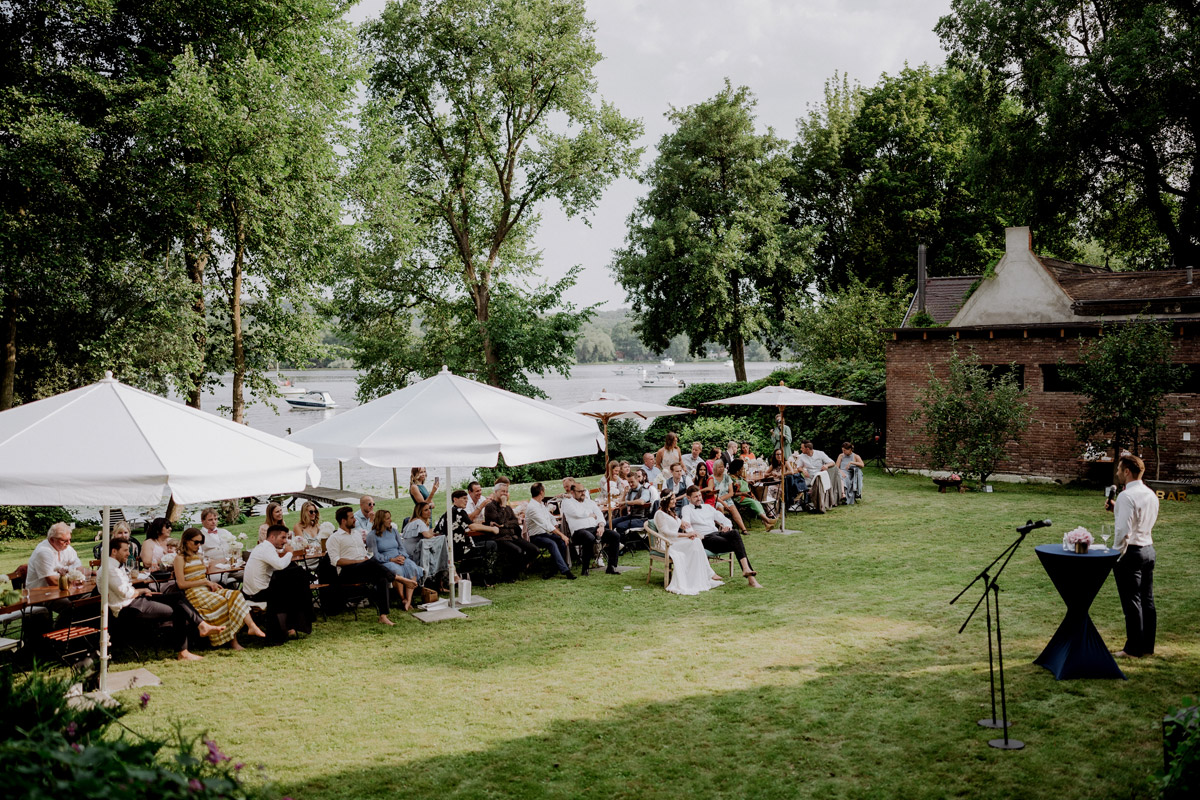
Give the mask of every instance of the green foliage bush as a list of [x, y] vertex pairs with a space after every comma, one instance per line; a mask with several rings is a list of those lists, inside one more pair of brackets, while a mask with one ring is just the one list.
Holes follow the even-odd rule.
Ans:
[[64, 508], [57, 506], [0, 506], [0, 540], [35, 538], [44, 537], [53, 523], [60, 521], [70, 522], [74, 519]]
[[1195, 698], [1185, 698], [1183, 707], [1171, 709], [1163, 725], [1172, 725], [1175, 735], [1165, 736], [1166, 769], [1157, 776], [1154, 782], [1162, 800], [1180, 800], [1195, 797], [1200, 788], [1200, 709]]
[[705, 402], [750, 393], [768, 385], [783, 383], [787, 386], [865, 403], [865, 407], [799, 407], [786, 409], [785, 420], [792, 430], [794, 443], [809, 438], [816, 447], [827, 451], [838, 447], [845, 439], [853, 442], [857, 451], [866, 458], [876, 453], [875, 434], [883, 429], [884, 402], [886, 395], [884, 364], [865, 361], [835, 361], [775, 371], [763, 379], [745, 382], [694, 384], [670, 399], [668, 404], [697, 409], [697, 418], [662, 417], [656, 420], [645, 432], [657, 450], [668, 431], [682, 431], [682, 423], [686, 418], [688, 427], [694, 427], [701, 419], [733, 419], [741, 421], [750, 429], [746, 441], [769, 443], [776, 411], [774, 407], [727, 405], [707, 406]]
[[754, 453], [760, 455], [766, 451], [770, 444], [769, 432], [759, 421], [746, 417], [700, 417], [679, 432], [682, 451], [687, 452], [692, 441], [700, 441], [704, 444], [703, 455], [710, 455], [714, 447], [725, 448], [725, 444], [731, 440], [749, 442]]
[[66, 798], [110, 798], [117, 800], [140, 798], [227, 798], [231, 800], [264, 797], [265, 787], [247, 784], [242, 778], [243, 765], [234, 762], [216, 743], [202, 735], [188, 736], [178, 726], [169, 738], [146, 738], [127, 732], [118, 720], [129, 711], [124, 705], [110, 708], [70, 706], [65, 698], [72, 678], [58, 677], [36, 670], [18, 678], [9, 668], [0, 673], [0, 773], [4, 797], [14, 800], [62, 800]]

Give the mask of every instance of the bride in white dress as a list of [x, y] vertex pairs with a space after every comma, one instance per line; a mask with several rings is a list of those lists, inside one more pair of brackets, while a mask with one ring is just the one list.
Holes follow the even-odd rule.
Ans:
[[660, 500], [660, 509], [655, 513], [654, 522], [661, 536], [670, 543], [668, 554], [673, 566], [671, 580], [666, 591], [683, 595], [695, 595], [724, 584], [711, 568], [700, 537], [691, 532], [689, 524], [676, 517], [674, 497], [667, 493]]

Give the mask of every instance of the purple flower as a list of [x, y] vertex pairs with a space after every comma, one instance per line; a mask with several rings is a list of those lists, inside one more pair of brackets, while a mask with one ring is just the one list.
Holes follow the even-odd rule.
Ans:
[[78, 727], [76, 722], [72, 721], [66, 726], [65, 733], [66, 737], [70, 740], [75, 738], [78, 732]]
[[71, 747], [75, 753], [82, 753], [82, 747], [77, 743], [71, 743]]
[[203, 785], [197, 778], [193, 778], [188, 781], [188, 785], [192, 792], [198, 792], [203, 790]]
[[207, 756], [205, 756], [206, 760], [215, 765], [225, 761], [230, 760], [230, 757], [222, 753], [218, 745], [214, 740], [208, 739], [204, 739], [203, 741], [209, 751]]
[[245, 766], [244, 762], [239, 762], [234, 765], [234, 767], [235, 771], [239, 771], [243, 769]]
[[140, 706], [143, 710], [147, 707], [151, 699], [151, 695], [147, 692], [143, 692], [139, 698], [140, 702]]

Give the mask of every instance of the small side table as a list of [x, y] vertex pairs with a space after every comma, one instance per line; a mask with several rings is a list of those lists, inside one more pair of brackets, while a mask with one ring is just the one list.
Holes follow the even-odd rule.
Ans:
[[1119, 557], [1117, 549], [1102, 551], [1092, 549], [1085, 554], [1063, 551], [1061, 544], [1037, 545], [1035, 552], [1067, 607], [1067, 611], [1055, 634], [1034, 663], [1046, 668], [1058, 679], [1126, 679], [1120, 669], [1088, 614], [1091, 605]]

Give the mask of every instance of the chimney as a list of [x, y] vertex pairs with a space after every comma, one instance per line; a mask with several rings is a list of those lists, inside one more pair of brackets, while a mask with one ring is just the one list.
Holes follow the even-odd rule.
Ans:
[[917, 289], [916, 304], [918, 313], [924, 313], [926, 309], [926, 253], [927, 249], [925, 244], [920, 244], [918, 250], [917, 281]]
[[1025, 225], [1020, 227], [1010, 227], [1005, 229], [1005, 246], [1006, 256], [1010, 257], [1019, 256], [1023, 259], [1032, 251], [1032, 236], [1031, 229]]

